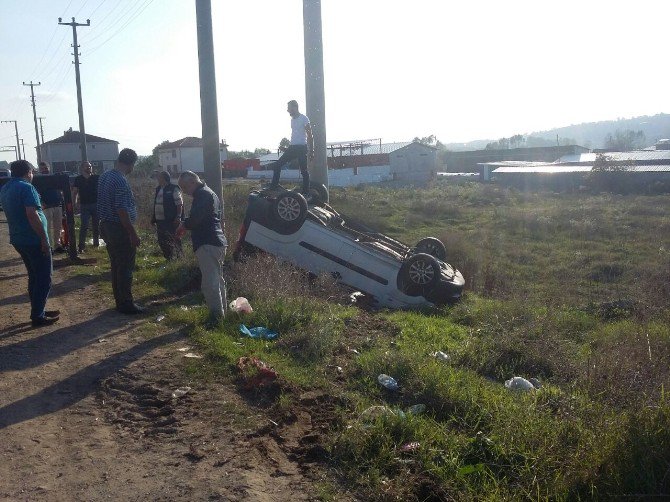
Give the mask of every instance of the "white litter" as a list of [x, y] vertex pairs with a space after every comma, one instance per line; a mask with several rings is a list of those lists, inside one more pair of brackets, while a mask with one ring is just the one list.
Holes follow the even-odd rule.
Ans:
[[186, 352], [190, 350], [192, 348], [187, 346], [188, 347], [184, 347], [177, 349], [177, 351], [182, 352]]
[[158, 315], [156, 318], [156, 322], [160, 322], [165, 319], [165, 316], [163, 315]]
[[516, 376], [506, 381], [505, 382], [504, 386], [508, 389], [516, 391], [530, 391], [536, 389], [531, 382], [522, 377]]
[[179, 388], [172, 392], [172, 397], [174, 398], [178, 398], [182, 397], [188, 393], [191, 389], [192, 388], [187, 386], [185, 387]]
[[440, 351], [435, 352], [431, 355], [442, 362], [449, 362], [450, 358], [450, 357], [447, 353]]
[[250, 313], [254, 311], [247, 299], [243, 297], [238, 297], [230, 303], [229, 307], [233, 312], [240, 313]]
[[203, 356], [191, 352], [184, 354], [185, 359], [186, 358], [190, 358], [201, 359]]

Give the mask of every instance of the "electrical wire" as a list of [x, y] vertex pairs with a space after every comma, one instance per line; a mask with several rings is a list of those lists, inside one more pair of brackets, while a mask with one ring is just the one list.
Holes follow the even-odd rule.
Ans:
[[[117, 26], [123, 23], [125, 19], [129, 14], [132, 15], [132, 12], [140, 5], [143, 0], [138, 0], [137, 3], [128, 2], [125, 6], [117, 16], [106, 26], [104, 26], [102, 30], [92, 34], [85, 39], [86, 43], [90, 43], [93, 41], [100, 39], [104, 37]], [[121, 5], [121, 1], [117, 6]], [[102, 20], [100, 23], [102, 24]]]
[[89, 50], [88, 53], [89, 55], [98, 50], [127, 27], [131, 23], [141, 15], [155, 0], [148, 0], [139, 11], [136, 11], [136, 14], [132, 17], [106, 40], [97, 46]]

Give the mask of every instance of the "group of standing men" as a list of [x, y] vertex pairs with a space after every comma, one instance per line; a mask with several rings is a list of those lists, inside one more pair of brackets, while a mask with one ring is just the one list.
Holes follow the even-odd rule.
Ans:
[[[216, 320], [224, 317], [226, 302], [226, 287], [223, 275], [223, 265], [227, 244], [223, 231], [223, 205], [218, 196], [201, 181], [197, 174], [187, 171], [180, 174], [178, 186], [172, 184], [168, 173], [159, 173], [159, 184], [155, 192], [152, 223], [156, 224], [159, 243], [166, 259], [181, 256], [181, 238], [190, 230], [194, 250], [202, 275], [202, 291], [212, 319]], [[126, 314], [138, 314], [144, 310], [134, 302], [132, 284], [137, 248], [142, 244], [136, 229], [137, 208], [134, 196], [127, 179], [137, 160], [137, 154], [132, 149], [124, 149], [120, 153], [114, 168], [97, 177], [88, 163], [82, 164], [82, 175], [75, 180], [73, 190], [75, 199], [79, 197], [81, 218], [79, 250], [84, 251], [86, 233], [89, 220], [93, 221], [94, 246], [99, 245], [97, 222], [110, 259], [113, 292], [117, 311]], [[32, 184], [34, 173], [32, 165], [24, 159], [10, 163], [11, 179], [1, 188], [0, 198], [9, 226], [10, 242], [22, 258], [28, 273], [28, 289], [31, 306], [31, 322], [34, 327], [58, 322], [60, 311], [45, 309], [50, 290], [53, 266], [52, 255], [60, 244], [61, 219], [54, 207], [62, 211], [62, 197], [57, 205], [55, 199], [45, 202]], [[182, 192], [193, 198], [190, 214], [184, 219]], [[63, 196], [55, 189], [57, 198]], [[41, 172], [48, 174], [48, 167]], [[50, 237], [48, 230], [50, 225], [52, 229]]]

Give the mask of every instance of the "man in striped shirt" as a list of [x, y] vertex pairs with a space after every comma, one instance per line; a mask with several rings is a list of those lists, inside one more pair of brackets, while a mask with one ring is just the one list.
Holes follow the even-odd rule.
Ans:
[[134, 303], [132, 292], [132, 281], [135, 264], [136, 249], [140, 244], [140, 239], [134, 227], [137, 216], [137, 211], [134, 197], [126, 178], [132, 171], [138, 155], [132, 149], [123, 149], [119, 155], [115, 168], [102, 174], [99, 179], [98, 188], [97, 210], [101, 226], [101, 233], [106, 244], [106, 248], [110, 258], [111, 268], [112, 284], [117, 310], [122, 313], [129, 314], [139, 314], [144, 310]]

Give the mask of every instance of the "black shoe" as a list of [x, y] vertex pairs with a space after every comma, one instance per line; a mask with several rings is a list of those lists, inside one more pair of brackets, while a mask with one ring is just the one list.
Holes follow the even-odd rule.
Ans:
[[60, 314], [60, 311], [58, 310], [49, 310], [44, 312], [44, 317], [51, 318], [58, 318]]
[[129, 305], [118, 307], [117, 306], [117, 311], [121, 313], [131, 315], [135, 315], [144, 313], [145, 309], [134, 303]]
[[60, 246], [56, 248], [52, 251], [55, 253], [61, 254], [66, 252], [66, 249], [64, 247]]
[[58, 317], [54, 317], [46, 318], [48, 317], [44, 317], [40, 318], [37, 318], [32, 320], [32, 326], [34, 327], [51, 325], [57, 322], [59, 319]]

